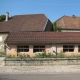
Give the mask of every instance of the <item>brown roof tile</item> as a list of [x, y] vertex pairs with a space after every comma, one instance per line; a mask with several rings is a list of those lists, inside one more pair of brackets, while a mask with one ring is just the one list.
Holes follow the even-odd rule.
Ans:
[[11, 19], [7, 21], [0, 22], [0, 32], [6, 32], [19, 31], [43, 31], [45, 27], [45, 25], [48, 19], [47, 18], [44, 14], [34, 14], [30, 15], [21, 15], [13, 16], [12, 19]]
[[56, 25], [61, 27], [63, 29], [80, 29], [80, 17], [74, 16], [64, 16], [62, 17], [56, 21]]
[[6, 41], [6, 43], [80, 43], [80, 32], [12, 32], [10, 33], [9, 34], [9, 35]]

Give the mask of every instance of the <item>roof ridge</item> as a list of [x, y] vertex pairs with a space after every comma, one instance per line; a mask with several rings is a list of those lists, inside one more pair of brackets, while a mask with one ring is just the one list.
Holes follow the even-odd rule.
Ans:
[[38, 14], [26, 14], [14, 15], [14, 17], [17, 16], [28, 16], [31, 15], [29, 16], [34, 15], [46, 15], [42, 13]]
[[[74, 15], [71, 16], [65, 15], [61, 17], [55, 21], [54, 22], [58, 21], [59, 20], [64, 17], [72, 17]], [[80, 16], [74, 16], [76, 17], [80, 17]]]
[[65, 17], [65, 15], [61, 17], [55, 21], [54, 22], [58, 21], [59, 20], [64, 17]]

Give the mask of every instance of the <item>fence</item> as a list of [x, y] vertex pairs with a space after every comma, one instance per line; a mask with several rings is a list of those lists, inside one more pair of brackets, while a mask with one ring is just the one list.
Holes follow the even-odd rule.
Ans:
[[74, 58], [75, 59], [71, 58], [70, 59], [68, 58], [25, 58], [27, 59], [23, 58], [25, 59], [17, 58], [6, 58], [5, 61], [5, 66], [45, 66], [58, 65], [80, 65], [80, 59]]

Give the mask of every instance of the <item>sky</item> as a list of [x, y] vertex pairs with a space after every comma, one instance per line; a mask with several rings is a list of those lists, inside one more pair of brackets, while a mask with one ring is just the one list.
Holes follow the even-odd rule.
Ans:
[[53, 22], [65, 15], [66, 16], [70, 16], [75, 15], [76, 16], [80, 16], [80, 0], [0, 0], [0, 15], [6, 14], [6, 12], [9, 12], [9, 16], [19, 15], [30, 14], [42, 14], [42, 13], [46, 15], [48, 19], [49, 19]]

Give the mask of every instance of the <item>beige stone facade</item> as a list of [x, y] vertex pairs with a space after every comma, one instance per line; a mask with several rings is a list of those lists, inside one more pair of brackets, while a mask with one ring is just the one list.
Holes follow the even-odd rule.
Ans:
[[[18, 54], [17, 49], [17, 45], [7, 45], [8, 47], [6, 49], [6, 54], [9, 55], [16, 55], [17, 56], [19, 54], [29, 54], [27, 55], [34, 56], [36, 54], [41, 53], [39, 52], [35, 52], [34, 54], [33, 49], [33, 45], [29, 45], [29, 52], [19, 52]], [[51, 53], [51, 45], [46, 45], [45, 47], [45, 51], [48, 53]]]
[[[64, 52], [65, 55], [80, 55], [80, 52], [78, 50], [78, 45], [80, 44], [64, 44], [67, 45], [73, 45], [74, 47], [74, 51], [72, 52]], [[61, 44], [59, 45], [57, 45], [57, 53], [60, 53], [62, 51], [63, 53], [63, 45]]]
[[[12, 54], [10, 55], [16, 55], [17, 56], [19, 54], [27, 54], [31, 56], [35, 56], [33, 55], [37, 54], [41, 52], [33, 52], [33, 46], [35, 45], [29, 45], [29, 51], [27, 52], [19, 52], [18, 54], [17, 49], [17, 45], [8, 45], [7, 49], [6, 50], [6, 54], [8, 55]], [[62, 44], [58, 44], [55, 46], [56, 50], [55, 53], [56, 51], [58, 55], [61, 51], [66, 55], [70, 55], [74, 54], [75, 55], [79, 55], [80, 53], [79, 51], [78, 53], [78, 44], [73, 44], [74, 46], [74, 51], [72, 52], [63, 52], [63, 45]], [[52, 45], [46, 45], [45, 43], [45, 51], [48, 53], [52, 53], [53, 55], [54, 51], [53, 53], [54, 49], [53, 47], [52, 49]], [[68, 43], [67, 45], [69, 45]], [[66, 44], [65, 43], [65, 45], [66, 45]]]

